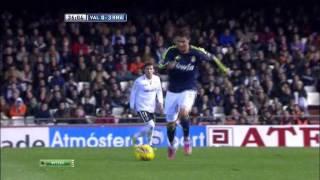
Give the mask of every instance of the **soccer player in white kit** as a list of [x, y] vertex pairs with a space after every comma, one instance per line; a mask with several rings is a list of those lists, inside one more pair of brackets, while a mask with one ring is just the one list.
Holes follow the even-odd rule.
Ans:
[[140, 118], [144, 121], [145, 125], [144, 129], [133, 135], [133, 145], [136, 145], [137, 138], [142, 136], [147, 135], [149, 145], [152, 145], [152, 139], [153, 133], [155, 126], [155, 115], [154, 115], [156, 108], [161, 114], [163, 111], [163, 97], [162, 88], [161, 84], [160, 77], [154, 74], [154, 68], [153, 63], [147, 62], [144, 66], [144, 74], [136, 79], [134, 83], [131, 91], [130, 100], [130, 108], [139, 114]]
[[168, 72], [169, 84], [165, 100], [165, 111], [167, 123], [167, 134], [169, 142], [168, 151], [168, 159], [175, 159], [176, 149], [174, 139], [175, 137], [176, 125], [179, 119], [183, 130], [184, 142], [184, 151], [185, 155], [190, 155], [192, 151], [192, 145], [189, 136], [189, 128], [190, 128], [188, 116], [196, 97], [197, 81], [199, 74], [199, 68], [202, 61], [215, 62], [219, 69], [224, 73], [230, 74], [229, 69], [224, 66], [216, 57], [203, 49], [190, 45], [190, 36], [189, 32], [186, 28], [182, 28], [176, 31], [174, 42], [175, 40], [175, 45], [168, 48], [164, 54], [159, 66], [161, 68], [166, 68]]

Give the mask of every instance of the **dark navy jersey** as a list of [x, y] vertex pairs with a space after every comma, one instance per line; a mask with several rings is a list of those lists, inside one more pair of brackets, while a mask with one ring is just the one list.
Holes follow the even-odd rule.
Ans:
[[199, 74], [199, 68], [202, 61], [212, 61], [212, 58], [210, 54], [202, 48], [199, 48], [194, 46], [190, 46], [189, 52], [185, 54], [181, 53], [176, 46], [172, 46], [167, 49], [168, 50], [164, 53], [162, 63], [161, 61], [160, 66], [165, 67], [169, 62], [176, 61], [177, 62], [174, 68], [168, 70], [169, 83], [168, 90], [176, 93], [181, 92], [187, 90], [197, 89], [197, 81]]

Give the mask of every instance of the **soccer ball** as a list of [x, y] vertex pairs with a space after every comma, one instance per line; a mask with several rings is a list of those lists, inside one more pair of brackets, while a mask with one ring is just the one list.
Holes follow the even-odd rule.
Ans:
[[155, 158], [155, 154], [153, 148], [149, 145], [142, 145], [135, 147], [135, 156], [137, 160], [150, 161], [154, 159]]

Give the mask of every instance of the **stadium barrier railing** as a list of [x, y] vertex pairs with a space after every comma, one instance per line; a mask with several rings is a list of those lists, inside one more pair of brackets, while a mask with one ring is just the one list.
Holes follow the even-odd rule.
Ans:
[[[140, 124], [144, 122], [138, 117], [133, 116], [125, 117], [114, 117], [112, 116], [104, 117], [88, 116], [80, 118], [75, 117], [63, 118], [57, 118], [53, 117], [47, 118], [36, 118], [33, 116], [28, 116], [24, 117], [14, 117], [6, 119], [1, 119], [1, 127], [10, 126], [31, 126], [44, 125], [48, 126], [53, 125], [67, 125], [71, 124], [75, 125], [77, 124], [81, 125], [100, 124], [107, 124], [112, 125], [116, 124], [119, 125], [136, 124]], [[239, 125], [243, 124], [248, 125], [262, 125], [266, 124], [270, 125], [289, 124], [299, 124], [298, 121], [304, 122], [304, 124], [320, 124], [320, 115], [296, 116], [286, 116], [274, 115], [269, 118], [269, 123], [265, 123], [260, 120], [266, 117], [257, 115], [255, 116], [241, 116], [234, 118], [234, 116], [225, 116], [221, 117], [205, 116], [190, 117], [192, 125], [216, 125], [214, 124], [223, 125]], [[157, 116], [156, 119], [157, 124], [166, 124], [165, 116]], [[243, 121], [239, 121], [240, 118]]]

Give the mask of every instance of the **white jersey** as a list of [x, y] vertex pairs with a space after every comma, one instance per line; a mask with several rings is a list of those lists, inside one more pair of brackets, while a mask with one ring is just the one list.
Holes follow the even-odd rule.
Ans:
[[156, 104], [157, 102], [161, 104], [163, 104], [163, 97], [161, 83], [159, 76], [153, 74], [151, 79], [149, 79], [144, 75], [143, 75], [138, 78], [135, 81], [131, 91], [130, 100], [130, 108], [138, 112], [139, 111], [146, 111], [152, 113], [154, 113], [156, 108]]

